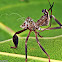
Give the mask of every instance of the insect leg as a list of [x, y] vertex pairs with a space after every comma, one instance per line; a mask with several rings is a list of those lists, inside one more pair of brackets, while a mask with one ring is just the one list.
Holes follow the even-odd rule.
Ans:
[[39, 42], [36, 31], [35, 33], [36, 39], [38, 44], [44, 53], [48, 56], [49, 60], [49, 62], [50, 62], [50, 57], [45, 50], [41, 45]]
[[18, 44], [18, 37], [19, 36], [15, 35], [13, 36], [13, 40], [15, 47], [10, 47], [13, 48], [17, 48]]
[[50, 16], [53, 17], [56, 22], [61, 26], [62, 26], [62, 24], [56, 19], [54, 15]]
[[[54, 4], [54, 1], [52, 5], [51, 5], [49, 0], [48, 0], [50, 7], [51, 8], [47, 11], [51, 10], [51, 14], [52, 16], [52, 8]], [[52, 18], [51, 16], [50, 26], [51, 27]]]
[[16, 32], [13, 37], [13, 40], [15, 47], [10, 47], [13, 48], [17, 48], [18, 44], [18, 36], [15, 34], [19, 34], [24, 31], [28, 29], [23, 29], [23, 30]]
[[[52, 18], [51, 16], [50, 27], [51, 27], [52, 19]], [[52, 16], [52, 8], [51, 10], [51, 14]]]
[[41, 36], [38, 32], [37, 34], [42, 38], [44, 36]]
[[45, 30], [50, 30], [57, 29], [61, 29], [62, 27], [51, 27], [53, 28], [48, 28]]
[[30, 31], [26, 39], [25, 44], [25, 48], [26, 60], [25, 62], [27, 62], [27, 43], [29, 36], [31, 32], [32, 31]]

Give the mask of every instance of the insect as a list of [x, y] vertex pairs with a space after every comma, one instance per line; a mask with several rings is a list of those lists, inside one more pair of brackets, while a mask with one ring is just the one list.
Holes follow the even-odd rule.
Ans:
[[[42, 12], [43, 13], [45, 14], [35, 23], [31, 17], [27, 17], [25, 21], [20, 27], [24, 29], [23, 30], [16, 32], [13, 37], [13, 41], [15, 45], [15, 47], [10, 47], [13, 48], [17, 48], [18, 44], [18, 36], [15, 34], [19, 34], [22, 33], [22, 32], [27, 30], [28, 29], [30, 31], [26, 39], [25, 44], [25, 50], [26, 58], [25, 62], [27, 62], [27, 43], [29, 36], [32, 31], [36, 32], [35, 33], [36, 40], [38, 44], [44, 53], [48, 56], [49, 62], [50, 62], [50, 57], [43, 47], [41, 45], [39, 42], [37, 35], [39, 35], [42, 39], [42, 37], [39, 33], [45, 30], [59, 29], [61, 29], [62, 28], [62, 24], [56, 19], [54, 15], [52, 15], [52, 8], [54, 4], [54, 1], [52, 5], [50, 4], [49, 0], [48, 0], [50, 7], [47, 11], [47, 9], [43, 9]], [[59, 24], [60, 27], [55, 27], [51, 28], [51, 24], [52, 18], [53, 17], [55, 21]], [[40, 26], [48, 26], [49, 24], [50, 22], [50, 27], [49, 27], [45, 29], [40, 28]], [[49, 12], [51, 9], [51, 15], [49, 15], [49, 14], [48, 10]], [[42, 30], [39, 32], [35, 31], [37, 30]], [[51, 18], [51, 22], [50, 20]]]

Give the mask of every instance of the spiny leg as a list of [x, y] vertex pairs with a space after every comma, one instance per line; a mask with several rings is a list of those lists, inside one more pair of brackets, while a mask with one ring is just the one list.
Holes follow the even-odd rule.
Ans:
[[16, 32], [13, 37], [13, 40], [15, 47], [10, 47], [13, 48], [17, 48], [18, 44], [18, 36], [15, 34], [18, 34], [28, 29], [23, 29], [23, 30]]
[[56, 22], [61, 26], [62, 26], [62, 24], [56, 19], [54, 15], [49, 16], [52, 17], [53, 17]]
[[32, 31], [30, 31], [26, 39], [25, 44], [25, 48], [26, 60], [25, 62], [27, 62], [27, 43], [29, 36], [31, 32]]
[[36, 31], [35, 34], [37, 42], [44, 53], [48, 56], [49, 60], [49, 62], [50, 62], [50, 57], [45, 50], [41, 45], [39, 42]]

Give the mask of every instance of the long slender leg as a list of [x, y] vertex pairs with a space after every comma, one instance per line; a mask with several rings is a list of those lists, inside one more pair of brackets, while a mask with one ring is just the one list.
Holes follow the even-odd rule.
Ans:
[[26, 60], [25, 62], [27, 62], [27, 43], [29, 36], [31, 32], [32, 31], [30, 31], [26, 39], [25, 44], [25, 48]]
[[50, 62], [50, 57], [45, 50], [41, 45], [39, 42], [36, 31], [35, 33], [36, 39], [38, 44], [44, 53], [48, 56], [49, 60], [49, 62]]
[[62, 24], [53, 16], [55, 15], [50, 16], [53, 17], [56, 22], [61, 26], [62, 26]]
[[[50, 7], [51, 8], [47, 11], [51, 10], [51, 14], [52, 16], [52, 8], [54, 4], [54, 1], [52, 5], [50, 4], [49, 0], [48, 0]], [[51, 27], [52, 19], [52, 18], [51, 16], [50, 27]]]
[[[50, 27], [51, 27], [52, 19], [52, 18], [51, 16]], [[52, 8], [51, 10], [51, 14], [52, 16]]]
[[62, 27], [51, 27], [53, 28], [48, 28], [45, 30], [50, 30], [57, 29], [61, 29]]
[[37, 34], [42, 38], [44, 36], [41, 36], [38, 32]]
[[23, 30], [16, 32], [13, 37], [13, 40], [15, 47], [10, 47], [13, 48], [17, 48], [18, 44], [18, 36], [15, 34], [18, 34], [28, 29], [23, 29]]
[[53, 17], [56, 22], [61, 26], [59, 27], [47, 28], [46, 30], [58, 29], [61, 29], [62, 28], [62, 24], [54, 17], [54, 15], [49, 16], [52, 17]]
[[[50, 28], [51, 26], [52, 20], [52, 16], [50, 22]], [[49, 1], [49, 0], [48, 1], [51, 8], [52, 7], [54, 6], [51, 6], [50, 2]], [[51, 16], [52, 14], [52, 8], [51, 9]]]
[[[46, 30], [50, 30], [47, 28], [51, 28], [50, 27], [43, 29], [40, 29], [43, 31], [37, 32], [39, 36], [40, 34], [38, 33], [45, 31]], [[41, 35], [41, 37], [42, 37], [42, 36]]]
[[[54, 1], [52, 5], [50, 4], [49, 0], [48, 1], [51, 8], [52, 7], [53, 7], [54, 3]], [[51, 27], [52, 19], [52, 18], [51, 16], [50, 27]], [[52, 16], [52, 8], [51, 9], [51, 14]]]
[[38, 33], [42, 32], [46, 30], [50, 30], [57, 29], [61, 29], [62, 27], [62, 26], [60, 27], [56, 27], [48, 28], [50, 27], [43, 29], [45, 30], [39, 31], [41, 32], [36, 32]]

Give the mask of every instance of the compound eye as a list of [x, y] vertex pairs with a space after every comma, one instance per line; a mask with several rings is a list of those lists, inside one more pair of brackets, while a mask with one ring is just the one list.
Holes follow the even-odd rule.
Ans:
[[46, 9], [44, 9], [43, 8], [42, 13], [46, 12]]
[[44, 9], [41, 11], [44, 12]]

